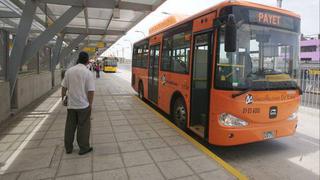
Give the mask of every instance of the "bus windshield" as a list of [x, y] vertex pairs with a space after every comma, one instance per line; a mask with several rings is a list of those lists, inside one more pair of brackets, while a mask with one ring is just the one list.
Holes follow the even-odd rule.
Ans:
[[105, 60], [105, 66], [109, 66], [116, 67], [117, 65], [117, 60], [115, 59], [110, 60], [109, 58], [109, 60]]
[[225, 28], [222, 26], [219, 31], [219, 43], [215, 74], [215, 86], [217, 89], [232, 90], [243, 90], [250, 89], [254, 90], [289, 89], [297, 89], [297, 84], [294, 80], [296, 77], [298, 65], [298, 47], [299, 33], [272, 27], [256, 25], [247, 23], [242, 24], [237, 26], [237, 48], [236, 52], [224, 52], [224, 40]]

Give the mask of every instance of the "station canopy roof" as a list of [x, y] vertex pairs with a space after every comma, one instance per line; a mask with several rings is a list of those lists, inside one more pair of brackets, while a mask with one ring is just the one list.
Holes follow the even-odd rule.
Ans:
[[[129, 30], [150, 13], [162, 4], [166, 0], [36, 0], [39, 2], [33, 22], [29, 38], [35, 38], [43, 31], [61, 16], [72, 6], [79, 6], [84, 8], [62, 31], [65, 35], [65, 41], [66, 43], [70, 42], [80, 34], [88, 34], [86, 38], [79, 46], [86, 43], [86, 46], [90, 46], [95, 47], [99, 43], [104, 42], [107, 48], [109, 47], [124, 35]], [[2, 0], [0, 3], [0, 28], [9, 30], [14, 33], [18, 26], [25, 2], [25, 0]]]

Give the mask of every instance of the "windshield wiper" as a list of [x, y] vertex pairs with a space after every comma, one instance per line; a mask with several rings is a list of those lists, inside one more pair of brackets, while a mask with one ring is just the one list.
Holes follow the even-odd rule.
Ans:
[[235, 98], [242, 95], [243, 94], [244, 94], [252, 90], [252, 88], [248, 88], [244, 90], [243, 90], [238, 93], [232, 94], [232, 98]]

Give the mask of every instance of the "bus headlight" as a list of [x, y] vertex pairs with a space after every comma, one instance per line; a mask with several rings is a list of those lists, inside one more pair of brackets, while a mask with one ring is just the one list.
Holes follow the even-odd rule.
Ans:
[[220, 123], [225, 126], [232, 127], [241, 127], [249, 125], [247, 124], [249, 123], [232, 115], [226, 113], [222, 113], [219, 118]]
[[295, 120], [297, 118], [298, 114], [299, 113], [295, 112], [291, 114], [288, 118], [288, 120]]

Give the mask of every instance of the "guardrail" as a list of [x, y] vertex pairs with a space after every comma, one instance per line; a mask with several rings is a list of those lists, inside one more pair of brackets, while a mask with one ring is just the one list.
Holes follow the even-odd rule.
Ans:
[[318, 68], [313, 68], [307, 67], [305, 68], [301, 68], [300, 71], [300, 81], [299, 79], [300, 86], [303, 92], [303, 94], [301, 98], [301, 105], [304, 106], [320, 109], [320, 69]]

